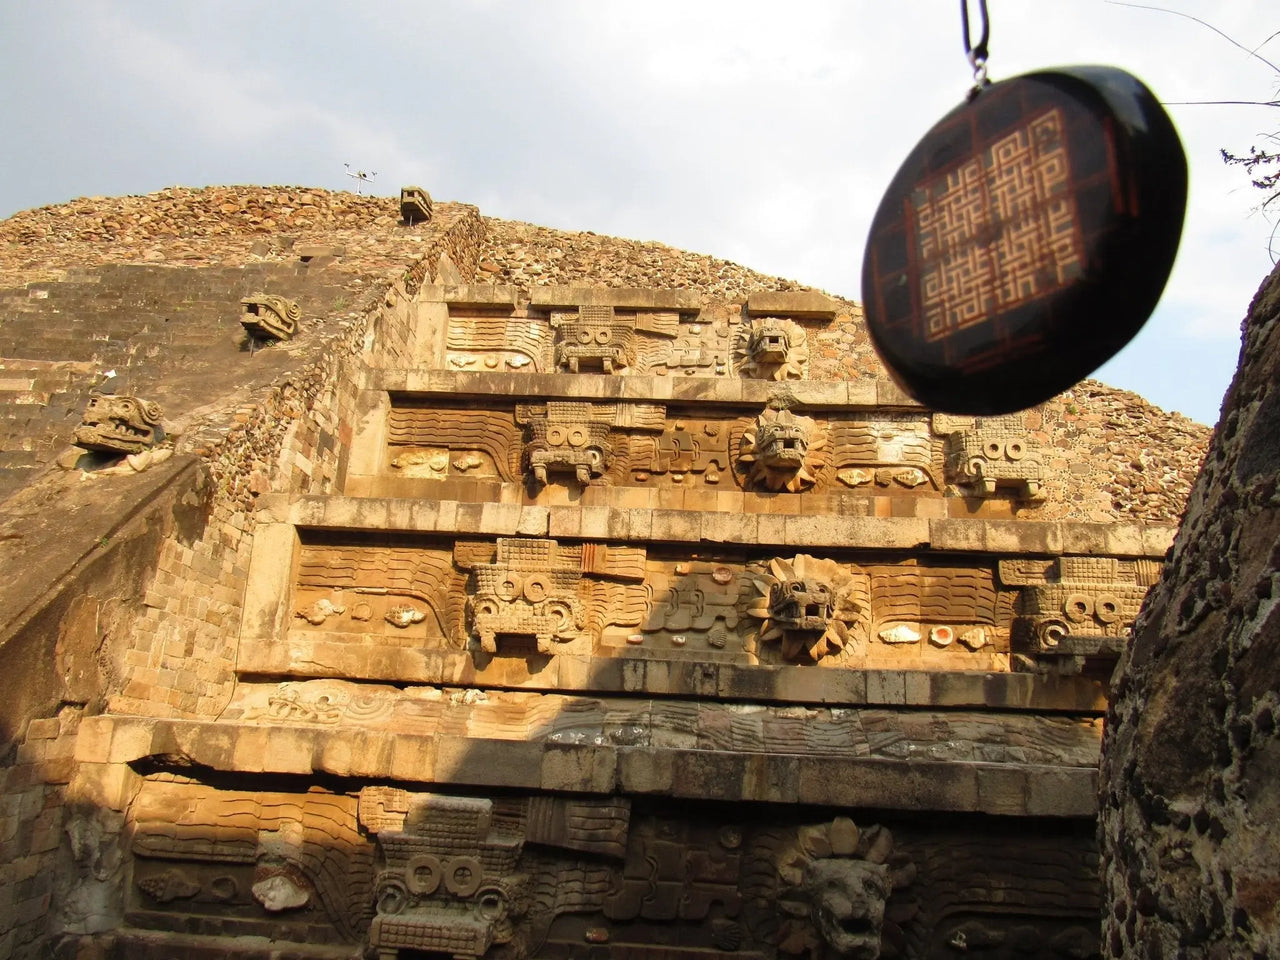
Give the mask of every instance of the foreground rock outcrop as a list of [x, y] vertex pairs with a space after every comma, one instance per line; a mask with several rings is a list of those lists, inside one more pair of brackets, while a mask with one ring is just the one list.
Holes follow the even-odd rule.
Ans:
[[1149, 595], [1113, 692], [1103, 752], [1100, 836], [1111, 908], [1105, 918], [1103, 942], [1109, 956], [1208, 958], [1280, 956], [1280, 741], [1276, 731], [1280, 706], [1280, 518], [1280, 273], [1277, 269], [1263, 285], [1248, 311], [1239, 371], [1224, 401], [1223, 415], [1161, 581]]

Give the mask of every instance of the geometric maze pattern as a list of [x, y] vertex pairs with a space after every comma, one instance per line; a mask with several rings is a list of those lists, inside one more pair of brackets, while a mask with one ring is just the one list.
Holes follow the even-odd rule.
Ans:
[[973, 156], [957, 169], [918, 186], [911, 194], [921, 271], [920, 287], [925, 339], [934, 342], [1032, 299], [1053, 292], [1083, 273], [1082, 244], [1070, 182], [1069, 158], [1063, 139], [1063, 120], [1060, 110], [1053, 107]]

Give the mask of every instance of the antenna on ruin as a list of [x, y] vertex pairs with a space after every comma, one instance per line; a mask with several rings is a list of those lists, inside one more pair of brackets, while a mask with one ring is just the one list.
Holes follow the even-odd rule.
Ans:
[[362, 192], [362, 185], [368, 183], [372, 183], [373, 179], [378, 175], [376, 171], [367, 173], [359, 170], [352, 172], [350, 163], [343, 163], [346, 170], [346, 175], [353, 178], [357, 181], [357, 193], [359, 196]]

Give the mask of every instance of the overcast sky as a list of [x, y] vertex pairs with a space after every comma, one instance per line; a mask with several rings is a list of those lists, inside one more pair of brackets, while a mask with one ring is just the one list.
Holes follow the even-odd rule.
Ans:
[[[528, 0], [225, 2], [0, 0], [0, 129], [4, 130], [0, 214], [88, 195], [142, 194], [171, 185], [243, 183], [352, 187], [343, 166], [378, 172], [372, 192], [393, 195], [403, 183], [421, 183], [436, 199], [474, 202], [488, 215], [667, 243], [858, 298], [863, 247], [871, 217], [894, 171], [930, 125], [961, 100], [969, 84], [956, 0], [734, 0]], [[1221, 164], [1219, 147], [1241, 152], [1280, 127], [1280, 107], [1169, 106], [1187, 149], [1192, 178], [1189, 214], [1173, 279], [1147, 329], [1099, 376], [1211, 424], [1238, 358], [1239, 320], [1272, 261], [1267, 248], [1273, 224], [1254, 212], [1262, 197], [1242, 171]], [[1037, 68], [1076, 63], [1112, 63], [1140, 76], [1163, 101], [1276, 99], [1280, 74], [1189, 18], [1093, 0], [991, 0], [991, 76], [995, 81]], [[1280, 29], [1276, 0], [1166, 0], [1160, 5], [1203, 17], [1251, 49]], [[1258, 51], [1280, 64], [1280, 36]]]

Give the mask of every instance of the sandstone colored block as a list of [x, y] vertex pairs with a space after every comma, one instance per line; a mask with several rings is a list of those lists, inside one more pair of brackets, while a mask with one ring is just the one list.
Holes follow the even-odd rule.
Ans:
[[117, 720], [114, 726], [108, 758], [109, 763], [129, 763], [147, 756], [151, 754], [156, 721], [137, 718]]
[[427, 783], [433, 781], [435, 772], [436, 744], [433, 738], [421, 736], [402, 735], [392, 738], [390, 768], [388, 772], [390, 777], [408, 783]]
[[291, 591], [291, 579], [293, 560], [298, 541], [295, 529], [290, 523], [261, 524], [255, 529], [249, 569], [250, 575], [246, 584], [241, 622], [241, 634], [243, 638], [273, 639], [282, 635], [290, 618], [288, 602]]
[[757, 291], [748, 295], [746, 310], [749, 316], [777, 315], [799, 318], [830, 319], [834, 317], [840, 307], [837, 302], [815, 290], [777, 292], [773, 291]]
[[315, 736], [314, 731], [285, 727], [269, 728], [263, 754], [263, 767], [265, 771], [276, 773], [309, 774], [313, 770], [312, 758]]
[[645, 309], [694, 312], [700, 308], [702, 296], [699, 292], [690, 290], [645, 288], [548, 286], [538, 285], [530, 288], [530, 301], [532, 306], [559, 308], [577, 307], [582, 305], [605, 306], [627, 309]]
[[435, 782], [446, 784], [470, 784], [480, 786], [497, 786], [530, 789], [539, 789], [541, 784], [543, 745], [538, 743], [502, 741], [443, 736], [437, 739]]
[[110, 755], [110, 748], [114, 727], [114, 721], [111, 717], [99, 715], [83, 718], [76, 736], [75, 759], [81, 763], [106, 763]]

